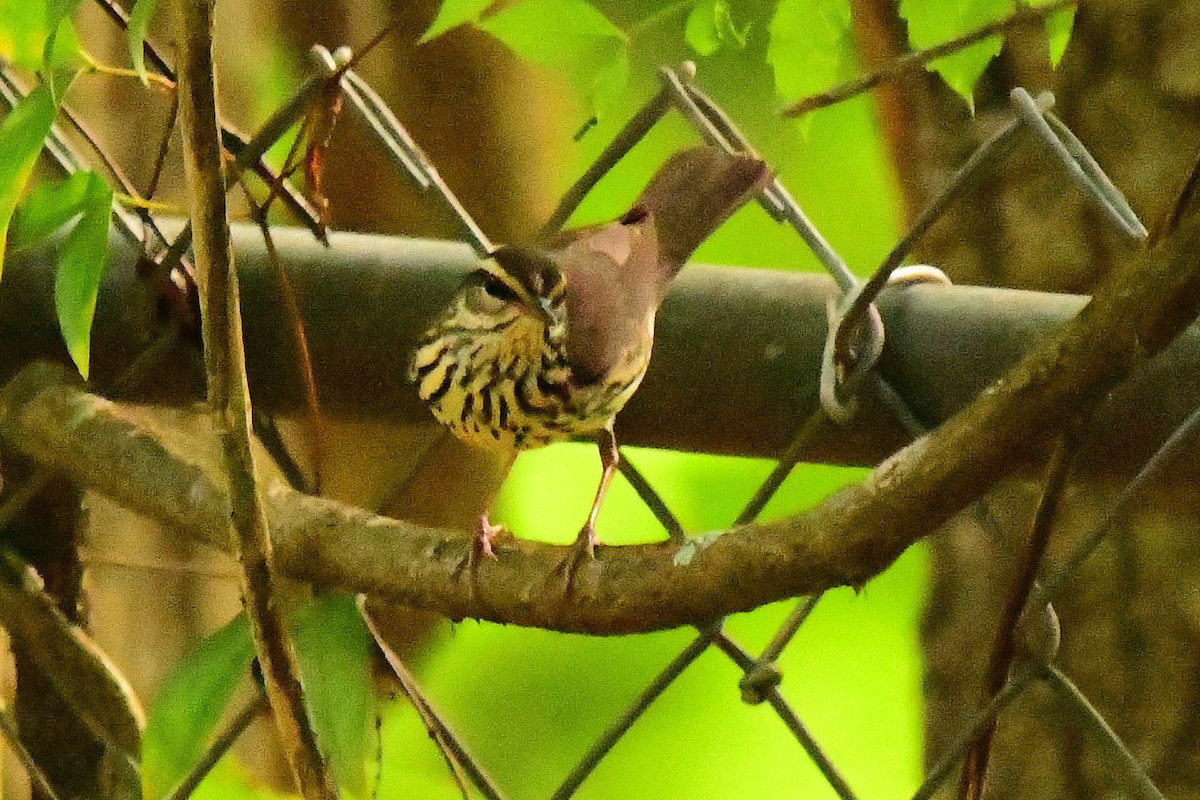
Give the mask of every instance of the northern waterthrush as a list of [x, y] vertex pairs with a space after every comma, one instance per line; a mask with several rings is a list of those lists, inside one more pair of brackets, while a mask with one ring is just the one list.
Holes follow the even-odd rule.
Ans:
[[[604, 471], [591, 510], [576, 542], [592, 554], [596, 543], [595, 520], [619, 459], [613, 420], [639, 386], [650, 361], [655, 315], [670, 282], [697, 247], [771, 177], [765, 165], [757, 158], [729, 155], [713, 148], [701, 147], [678, 152], [656, 173], [631, 209], [615, 222], [564, 232], [533, 246], [501, 246], [468, 277], [418, 345], [408, 373], [436, 418], [466, 442], [511, 453], [563, 440], [597, 438]], [[479, 548], [489, 555], [497, 531], [484, 512], [477, 524]]]

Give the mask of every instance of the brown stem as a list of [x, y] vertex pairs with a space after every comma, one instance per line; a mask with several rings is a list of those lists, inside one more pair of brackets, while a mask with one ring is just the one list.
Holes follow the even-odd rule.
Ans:
[[[1068, 432], [1059, 437], [1049, 463], [1045, 485], [1020, 562], [1019, 573], [1015, 576], [996, 630], [985, 680], [983, 706], [1004, 689], [1016, 652], [1016, 639], [1021, 618], [1033, 590], [1037, 574], [1049, 542], [1052, 524], [1062, 496], [1076, 444], [1073, 436]], [[981, 800], [997, 720], [993, 717], [974, 739], [965, 757], [959, 795], [962, 800]]]
[[223, 464], [229, 483], [229, 535], [240, 563], [242, 590], [267, 693], [290, 767], [305, 800], [333, 800], [338, 796], [328, 764], [321, 753], [306, 710], [297, 661], [272, 568], [272, 550], [266, 514], [260, 500], [250, 439], [250, 404], [246, 379], [237, 284], [227, 221], [226, 193], [212, 60], [212, 0], [177, 0], [180, 83], [180, 115], [198, 281], [202, 300], [202, 318], [208, 396], [222, 444]]

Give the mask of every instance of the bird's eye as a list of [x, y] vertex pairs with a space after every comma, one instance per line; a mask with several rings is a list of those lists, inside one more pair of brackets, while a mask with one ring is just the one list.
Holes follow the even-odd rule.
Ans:
[[495, 299], [508, 302], [517, 298], [512, 289], [499, 279], [489, 275], [485, 280], [483, 286], [486, 293]]

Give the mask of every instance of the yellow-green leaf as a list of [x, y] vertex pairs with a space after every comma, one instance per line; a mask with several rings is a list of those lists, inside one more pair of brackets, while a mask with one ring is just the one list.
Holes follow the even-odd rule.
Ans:
[[593, 6], [583, 0], [521, 0], [476, 23], [479, 28], [494, 36], [525, 60], [560, 71], [591, 103], [598, 117], [624, 87], [628, 68], [628, 37]]
[[148, 85], [148, 79], [145, 67], [144, 56], [144, 45], [147, 33], [156, 8], [156, 0], [137, 0], [136, 4], [130, 14], [126, 32], [131, 61], [131, 65], [144, 85]]
[[57, 111], [57, 105], [50, 85], [43, 83], [36, 88], [13, 109], [0, 124], [0, 272], [3, 266], [9, 227], [18, 201], [22, 195]]
[[774, 71], [776, 89], [781, 98], [791, 101], [822, 91], [851, 74], [854, 66], [854, 43], [852, 35], [849, 0], [781, 0], [769, 25], [770, 38], [766, 58]]
[[317, 738], [323, 751], [329, 758], [340, 787], [346, 792], [365, 799], [368, 795], [365, 768], [368, 751], [368, 729], [374, 714], [374, 692], [371, 672], [372, 640], [353, 598], [347, 595], [325, 595], [296, 610], [294, 639], [307, 701]]
[[238, 684], [247, 674], [254, 655], [254, 644], [245, 614], [240, 614], [212, 635], [168, 675], [149, 709], [147, 725], [143, 733], [142, 768], [143, 797], [149, 800], [166, 797], [190, 771], [207, 746], [209, 739]]
[[52, 75], [57, 68], [67, 65], [77, 65], [83, 59], [82, 48], [75, 33], [70, 17], [80, 0], [44, 0], [46, 37], [43, 45], [42, 60], [43, 75]]
[[60, 182], [42, 181], [36, 184], [17, 208], [12, 220], [9, 233], [9, 249], [14, 250], [34, 243], [48, 236], [82, 212], [89, 188], [90, 176], [94, 173], [79, 171]]
[[739, 29], [733, 19], [729, 3], [725, 0], [699, 0], [689, 14], [685, 24], [685, 40], [701, 56], [710, 56], [724, 46], [729, 46], [740, 49], [746, 47], [749, 25]]
[[437, 14], [432, 22], [420, 39], [418, 43], [425, 43], [462, 24], [478, 21], [481, 15], [491, 4], [493, 0], [442, 0]]
[[51, 29], [48, 25], [47, 4], [42, 0], [0, 0], [0, 58], [20, 68], [31, 71], [40, 70], [43, 65], [43, 55]]
[[108, 234], [112, 211], [113, 192], [98, 174], [91, 172], [88, 177], [79, 219], [66, 237], [60, 250], [55, 279], [55, 304], [60, 329], [69, 354], [84, 379], [89, 379], [90, 337], [99, 287], [107, 261]]
[[[1048, 42], [1048, 52], [1051, 65], [1056, 68], [1064, 54], [1069, 43], [1075, 18], [1075, 7], [1067, 7], [1051, 14], [1045, 20], [1044, 25]], [[1051, 0], [1040, 0], [1040, 2], [1035, 2], [1034, 5], [1043, 5]]]
[[[926, 49], [971, 32], [986, 24], [1002, 19], [1015, 10], [1014, 0], [901, 0], [898, 13], [907, 21], [910, 44], [915, 49]], [[965, 100], [973, 113], [974, 109], [973, 93], [976, 83], [993, 58], [999, 53], [1003, 43], [1002, 37], [997, 35], [929, 63], [928, 68], [940, 75], [945, 82]]]

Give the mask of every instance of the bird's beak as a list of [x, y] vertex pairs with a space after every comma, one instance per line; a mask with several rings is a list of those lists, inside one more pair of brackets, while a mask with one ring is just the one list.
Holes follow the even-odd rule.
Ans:
[[554, 326], [558, 321], [558, 316], [551, 301], [547, 298], [539, 296], [536, 300], [536, 310], [548, 326]]

